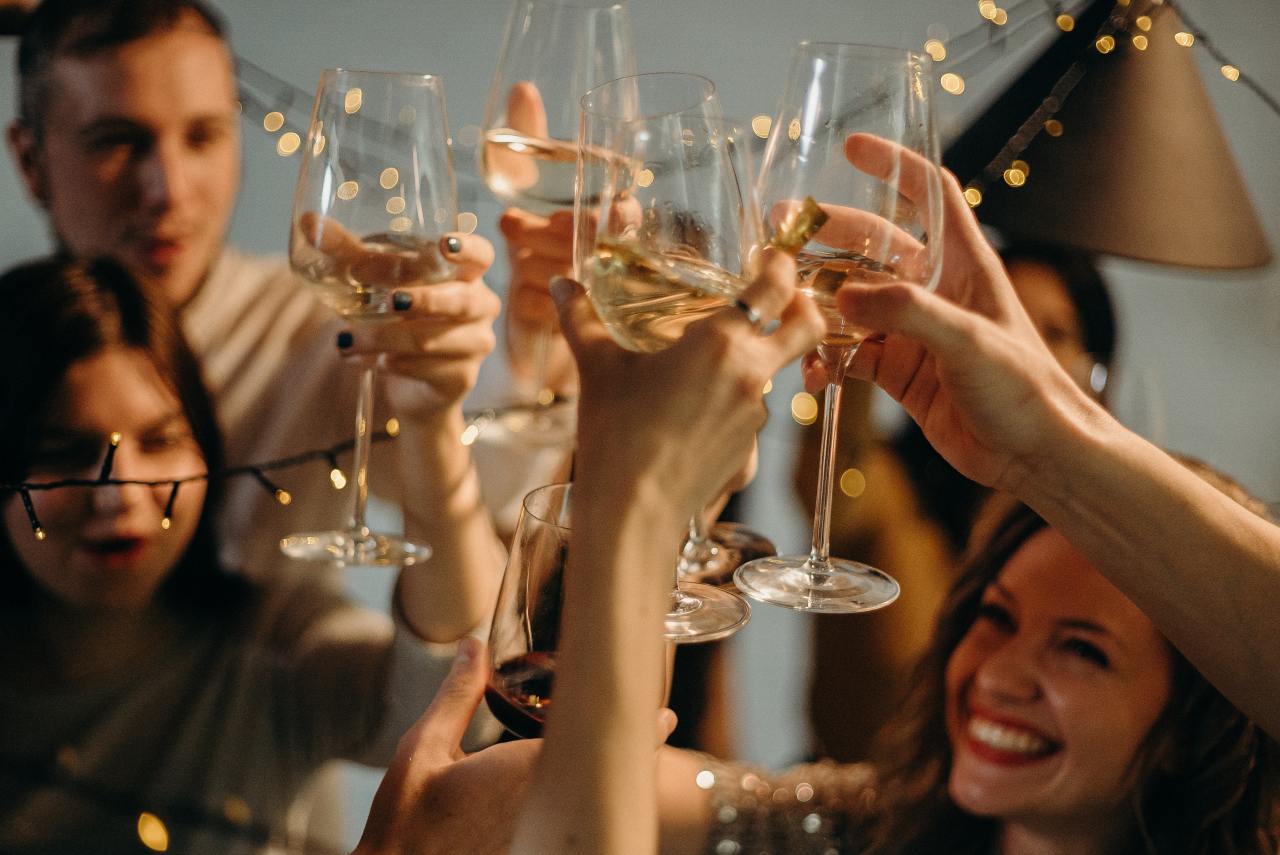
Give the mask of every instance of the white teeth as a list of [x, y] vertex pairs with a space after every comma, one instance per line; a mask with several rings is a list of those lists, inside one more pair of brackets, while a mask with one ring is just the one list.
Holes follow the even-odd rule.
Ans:
[[968, 735], [976, 741], [1001, 751], [1030, 755], [1037, 755], [1049, 752], [1052, 746], [1047, 740], [1020, 729], [1015, 729], [984, 719], [970, 718], [968, 725]]

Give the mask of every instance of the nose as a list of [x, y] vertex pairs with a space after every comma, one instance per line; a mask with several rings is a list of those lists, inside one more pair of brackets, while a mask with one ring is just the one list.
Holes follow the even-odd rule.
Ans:
[[194, 164], [184, 146], [175, 141], [161, 139], [156, 142], [143, 158], [138, 170], [138, 178], [142, 204], [145, 210], [154, 213], [160, 213], [179, 206], [189, 194], [192, 186]]
[[1008, 702], [1025, 702], [1037, 700], [1041, 693], [1041, 688], [1034, 650], [1032, 646], [1012, 636], [995, 648], [990, 650], [977, 668], [974, 682], [977, 689], [988, 697]]
[[[152, 489], [142, 484], [125, 484], [110, 483], [91, 488], [93, 507], [95, 512], [105, 515], [122, 515], [148, 498]], [[110, 476], [112, 481], [147, 480], [146, 473], [142, 472], [138, 464], [137, 456], [130, 444], [126, 441], [117, 448], [113, 458]]]

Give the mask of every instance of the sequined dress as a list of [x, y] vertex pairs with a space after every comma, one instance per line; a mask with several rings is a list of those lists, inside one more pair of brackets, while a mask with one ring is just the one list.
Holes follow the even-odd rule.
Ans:
[[875, 774], [868, 764], [843, 765], [829, 761], [792, 767], [779, 774], [705, 757], [699, 766], [698, 786], [711, 792], [711, 819], [705, 851], [717, 855], [841, 855], [865, 850], [865, 829], [876, 797]]

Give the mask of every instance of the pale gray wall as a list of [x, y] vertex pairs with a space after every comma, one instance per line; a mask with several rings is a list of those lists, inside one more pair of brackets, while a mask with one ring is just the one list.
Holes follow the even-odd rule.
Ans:
[[[1280, 269], [1230, 275], [1193, 273], [1124, 262], [1106, 264], [1120, 306], [1123, 348], [1115, 401], [1124, 420], [1170, 447], [1196, 454], [1231, 472], [1270, 502], [1280, 498]], [[428, 71], [444, 75], [454, 133], [480, 120], [506, 7], [504, 0], [420, 2], [376, 0], [357, 2], [221, 0], [238, 53], [309, 90], [322, 67], [336, 65]], [[701, 72], [717, 81], [727, 113], [746, 116], [772, 112], [792, 42], [804, 37], [919, 47], [930, 24], [940, 23], [957, 33], [977, 20], [973, 2], [851, 0], [632, 0], [640, 70], [678, 69]], [[746, 631], [730, 645], [738, 668], [739, 709], [744, 755], [763, 763], [783, 763], [804, 753], [805, 740], [801, 700], [805, 669], [806, 617], [761, 606]], [[1205, 79], [1273, 247], [1280, 247], [1280, 120], [1241, 86], [1228, 84], [1205, 55], [1197, 51]], [[238, 244], [254, 250], [281, 252], [297, 160], [278, 158], [266, 133], [246, 127], [245, 186], [231, 233]], [[1259, 78], [1272, 93], [1280, 93], [1280, 55], [1273, 44], [1280, 13], [1272, 0], [1184, 0], [1186, 7], [1238, 64]], [[797, 383], [789, 369], [771, 396], [776, 417], [766, 431], [752, 515], [787, 551], [805, 547], [809, 527], [788, 498], [793, 439], [786, 404]], [[39, 252], [47, 245], [40, 218], [25, 202], [11, 170], [0, 168], [0, 266]], [[983, 75], [970, 79], [964, 97], [940, 96], [947, 126], [979, 107], [1016, 68], [1016, 51]], [[0, 115], [12, 115], [12, 47], [0, 48]], [[493, 236], [494, 205], [477, 201], [482, 232]], [[470, 169], [470, 153], [458, 156], [459, 170]], [[491, 281], [501, 289], [503, 272], [496, 269]], [[490, 390], [502, 381], [490, 376]]]

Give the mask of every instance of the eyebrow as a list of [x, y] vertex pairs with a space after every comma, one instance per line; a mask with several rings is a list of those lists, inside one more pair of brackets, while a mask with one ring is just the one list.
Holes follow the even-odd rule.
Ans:
[[[132, 132], [141, 131], [150, 132], [150, 126], [126, 116], [108, 115], [96, 118], [77, 130], [78, 135], [87, 136], [103, 132], [122, 131]], [[233, 110], [229, 110], [225, 113], [203, 113], [192, 116], [187, 120], [187, 124], [222, 125], [233, 125], [238, 119]]]
[[[1114, 641], [1120, 648], [1124, 648], [1126, 644], [1116, 634], [1097, 622], [1083, 618], [1057, 618], [1054, 623], [1061, 628], [1078, 630], [1104, 636]], [[999, 582], [995, 581], [990, 584], [988, 588], [997, 592], [1005, 599], [1017, 603], [1017, 597]]]
[[[57, 425], [42, 426], [40, 433], [41, 439], [49, 438], [66, 439], [96, 439], [103, 438], [102, 434], [96, 431], [69, 428]], [[175, 423], [185, 422], [184, 414], [180, 410], [176, 409], [161, 416], [154, 421], [136, 431], [136, 435], [144, 435], [168, 428]]]

